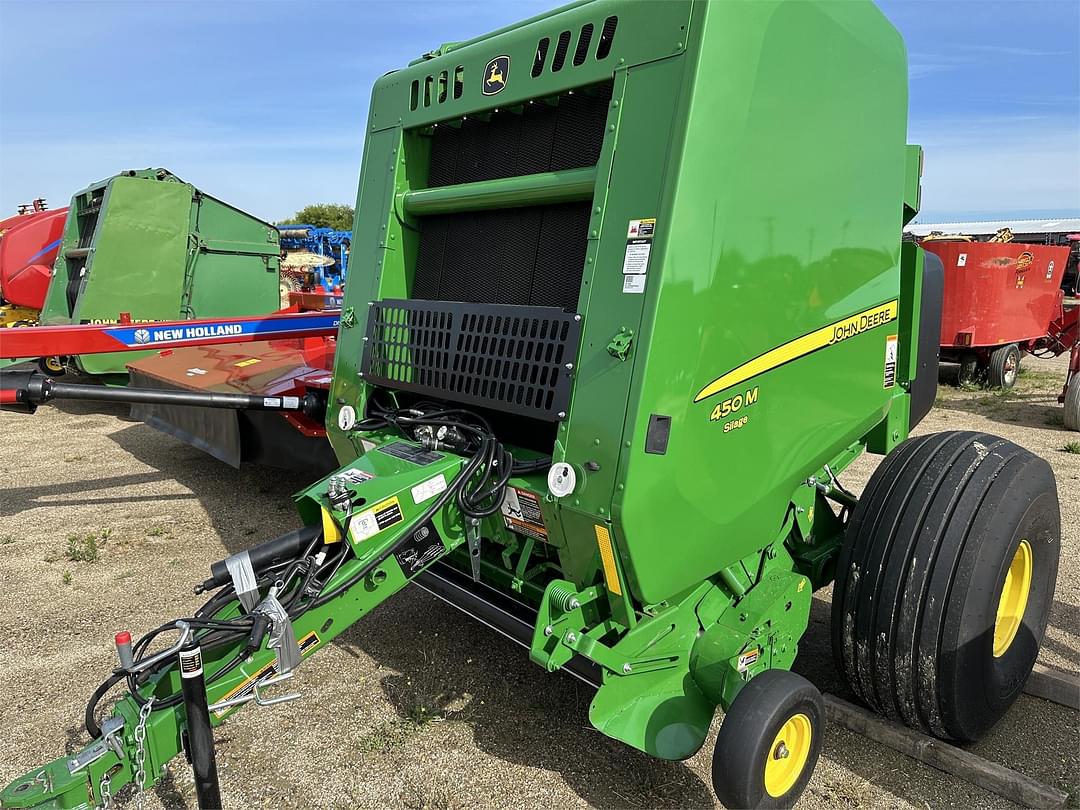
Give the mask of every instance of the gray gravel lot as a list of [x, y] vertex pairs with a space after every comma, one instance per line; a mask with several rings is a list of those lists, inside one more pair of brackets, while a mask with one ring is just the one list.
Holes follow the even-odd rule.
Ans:
[[[304, 665], [297, 677], [304, 699], [280, 707], [244, 710], [217, 733], [225, 807], [711, 807], [709, 740], [699, 755], [683, 763], [661, 763], [593, 732], [586, 717], [591, 691], [566, 675], [549, 676], [528, 661], [526, 652], [418, 590], [411, 588], [369, 616]], [[7, 782], [32, 767], [86, 744], [81, 718], [87, 696], [113, 665], [112, 633], [125, 628], [137, 634], [171, 617], [185, 615], [202, 601], [190, 592], [211, 562], [297, 524], [288, 495], [307, 483], [303, 478], [256, 466], [237, 472], [111, 409], [76, 403], [42, 409], [33, 419], [2, 413], [3, 479], [0, 483], [0, 583], [6, 598], [0, 612], [0, 730], [0, 781]], [[937, 406], [919, 431], [972, 428], [1011, 438], [1049, 460], [1057, 475], [1064, 527], [1060, 575], [1043, 661], [1074, 671], [1080, 669], [1080, 456], [1062, 449], [1080, 436], [1065, 432], [1055, 400], [1066, 368], [1063, 360], [1026, 362], [1028, 371], [1010, 396], [942, 387]], [[834, 726], [801, 807], [1002, 807], [999, 798]], [[1080, 719], [1076, 712], [1025, 695], [1000, 725], [973, 750], [1072, 793], [1072, 807], [1080, 806]], [[796, 668], [825, 690], [846, 696], [830, 661], [828, 592], [818, 594]], [[190, 771], [180, 759], [149, 799], [148, 807], [195, 807]], [[68, 560], [68, 537], [92, 535], [101, 547], [96, 562]], [[877, 461], [868, 457], [849, 471], [844, 481], [858, 491]]]

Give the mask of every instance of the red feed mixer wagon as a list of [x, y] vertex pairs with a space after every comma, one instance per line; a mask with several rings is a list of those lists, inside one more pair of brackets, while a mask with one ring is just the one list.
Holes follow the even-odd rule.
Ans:
[[922, 246], [942, 259], [945, 271], [944, 296], [941, 335], [941, 361], [959, 363], [961, 383], [984, 378], [991, 387], [1008, 388], [1015, 384], [1022, 354], [1058, 355], [1073, 349], [1077, 342], [1077, 307], [1066, 307], [1061, 285], [1069, 255], [1069, 247], [1008, 242], [934, 241], [923, 241]]

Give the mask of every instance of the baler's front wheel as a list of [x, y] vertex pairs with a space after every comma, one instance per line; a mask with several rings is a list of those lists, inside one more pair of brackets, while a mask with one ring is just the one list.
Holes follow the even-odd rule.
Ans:
[[712, 781], [717, 796], [727, 808], [790, 808], [799, 799], [810, 779], [822, 747], [825, 713], [823, 699], [816, 687], [800, 676], [784, 670], [768, 670], [754, 678], [741, 689], [723, 720], [717, 739], [712, 764]]
[[833, 594], [832, 630], [835, 659], [852, 690], [867, 704], [885, 716], [944, 739], [970, 741], [981, 737], [1005, 712], [1021, 692], [1037, 656], [1053, 599], [1060, 543], [1060, 513], [1054, 476], [1045, 461], [1008, 440], [976, 432], [947, 432], [910, 439], [890, 454], [872, 475], [847, 527]]
[[988, 371], [988, 387], [999, 389], [1010, 389], [1015, 385], [1019, 372], [1021, 360], [1020, 348], [1015, 344], [1009, 344], [993, 351], [990, 356]]

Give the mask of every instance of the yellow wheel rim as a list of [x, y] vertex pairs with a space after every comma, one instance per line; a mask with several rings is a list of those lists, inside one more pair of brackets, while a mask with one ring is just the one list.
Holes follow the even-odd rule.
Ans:
[[56, 356], [45, 358], [45, 365], [48, 370], [54, 372], [59, 372], [64, 370], [63, 365]]
[[813, 733], [811, 721], [807, 715], [801, 713], [793, 716], [786, 721], [775, 737], [769, 749], [764, 774], [765, 791], [774, 798], [782, 797], [789, 792], [798, 780], [804, 769], [810, 753]]
[[994, 632], [993, 654], [995, 658], [1000, 657], [1010, 648], [1022, 622], [1029, 596], [1033, 570], [1031, 545], [1027, 541], [1022, 539], [1006, 574], [997, 611]]

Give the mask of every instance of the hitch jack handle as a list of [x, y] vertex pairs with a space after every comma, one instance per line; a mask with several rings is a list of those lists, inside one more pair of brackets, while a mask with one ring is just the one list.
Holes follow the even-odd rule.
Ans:
[[252, 693], [220, 701], [211, 705], [208, 710], [215, 712], [227, 708], [243, 705], [253, 701], [258, 706], [272, 706], [298, 699], [302, 696], [300, 692], [295, 692], [271, 698], [263, 697], [261, 689], [281, 683], [292, 678], [295, 673], [290, 671], [271, 677], [260, 680], [256, 682]]

